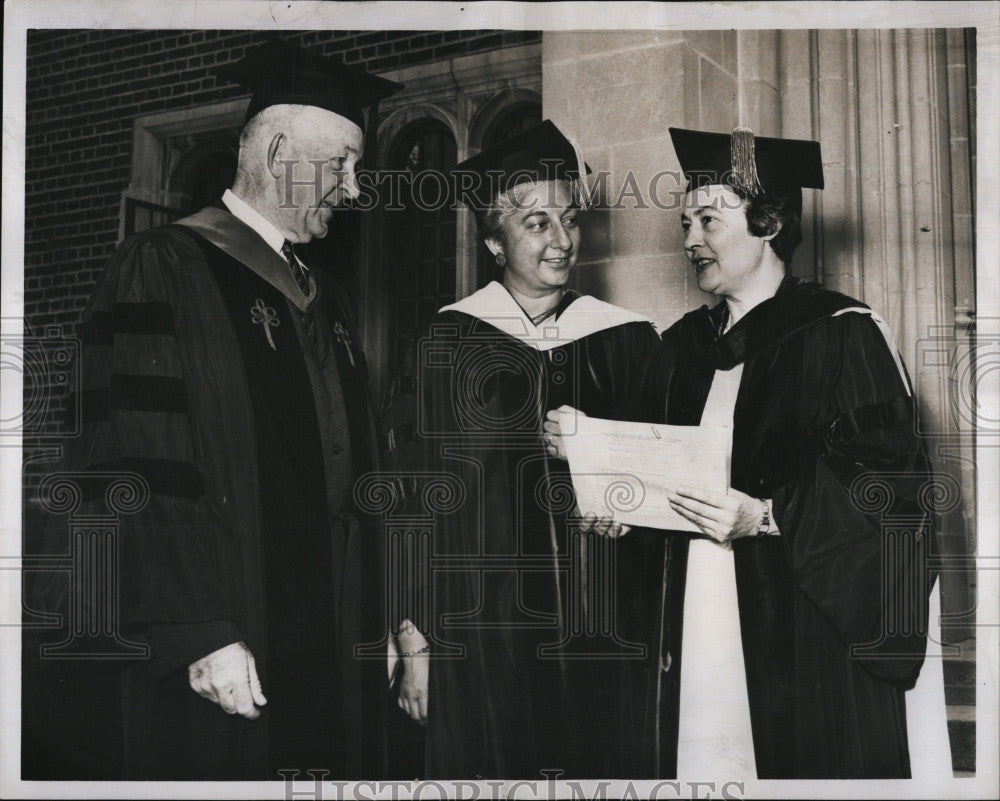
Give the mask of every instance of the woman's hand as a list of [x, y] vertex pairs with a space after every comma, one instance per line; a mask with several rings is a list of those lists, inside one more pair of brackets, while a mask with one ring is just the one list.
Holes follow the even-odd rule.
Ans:
[[585, 534], [594, 531], [600, 535], [615, 539], [623, 536], [631, 530], [630, 526], [615, 521], [609, 516], [603, 516], [599, 517], [595, 514], [591, 512], [584, 515], [580, 514], [579, 509], [577, 509], [575, 515], [581, 522], [581, 529]]
[[731, 488], [728, 493], [723, 493], [687, 487], [678, 487], [676, 491], [669, 494], [669, 500], [673, 509], [697, 526], [710, 537], [720, 543], [727, 544], [737, 538], [755, 535], [762, 518], [763, 509], [761, 501]]
[[[564, 460], [567, 458], [562, 437], [561, 424], [562, 414], [568, 414], [586, 416], [583, 412], [564, 404], [559, 409], [548, 411], [543, 426], [545, 433], [543, 437], [547, 453]], [[602, 536], [617, 538], [625, 535], [632, 529], [628, 526], [615, 521], [608, 515], [598, 517], [593, 511], [583, 515], [577, 507], [574, 513], [575, 517], [581, 521], [581, 530], [585, 533], [595, 531]]]
[[576, 415], [585, 416], [583, 413], [567, 405], [563, 405], [559, 409], [548, 411], [543, 426], [544, 431], [543, 440], [545, 444], [546, 452], [550, 455], [566, 460], [567, 458], [563, 441], [560, 422], [562, 413], [570, 413]]
[[428, 712], [428, 696], [430, 651], [418, 653], [427, 647], [428, 643], [421, 632], [409, 621], [404, 621], [397, 637], [403, 668], [403, 673], [400, 685], [398, 701], [400, 708], [416, 722], [426, 725]]

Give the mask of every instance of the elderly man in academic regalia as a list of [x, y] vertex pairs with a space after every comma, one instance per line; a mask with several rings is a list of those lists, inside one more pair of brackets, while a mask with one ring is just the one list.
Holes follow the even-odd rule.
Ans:
[[[121, 523], [119, 634], [148, 648], [149, 659], [67, 662], [42, 668], [59, 675], [46, 694], [49, 716], [42, 732], [26, 727], [26, 743], [36, 750], [24, 765], [39, 778], [208, 779], [280, 779], [279, 770], [325, 769], [329, 779], [384, 776], [385, 661], [355, 659], [355, 645], [383, 641], [381, 545], [371, 522], [353, 506], [353, 485], [358, 476], [377, 467], [364, 364], [341, 291], [321, 270], [306, 267], [294, 247], [326, 234], [336, 206], [358, 194], [354, 169], [363, 149], [363, 110], [402, 87], [276, 39], [248, 53], [226, 76], [252, 89], [234, 185], [217, 204], [167, 227], [142, 233], [120, 246], [94, 291], [83, 330], [83, 436], [70, 448], [72, 470], [137, 472], [149, 486], [149, 504]], [[40, 574], [30, 598], [38, 609], [61, 611], [67, 602], [64, 576]], [[49, 548], [65, 553], [66, 524], [54, 520]]]

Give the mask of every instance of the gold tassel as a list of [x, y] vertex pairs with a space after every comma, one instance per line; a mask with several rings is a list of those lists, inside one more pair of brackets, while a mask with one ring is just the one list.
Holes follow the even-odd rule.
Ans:
[[744, 127], [737, 127], [731, 133], [731, 155], [732, 181], [734, 185], [752, 198], [764, 193], [758, 177], [755, 153], [755, 138], [754, 133], [751, 129]]
[[581, 209], [586, 210], [590, 208], [592, 204], [592, 196], [586, 170], [586, 165], [581, 155], [581, 151], [574, 138], [567, 136], [567, 139], [573, 148], [577, 162], [578, 182], [580, 190], [580, 201]]

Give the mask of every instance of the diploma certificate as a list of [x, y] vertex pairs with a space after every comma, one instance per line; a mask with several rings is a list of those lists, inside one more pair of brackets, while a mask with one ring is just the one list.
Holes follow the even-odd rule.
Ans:
[[563, 411], [560, 426], [580, 512], [610, 515], [615, 521], [634, 526], [700, 532], [699, 528], [672, 510], [667, 494], [680, 485], [725, 492], [729, 486], [732, 428], [722, 426], [679, 426], [621, 422], [589, 417], [575, 411]]

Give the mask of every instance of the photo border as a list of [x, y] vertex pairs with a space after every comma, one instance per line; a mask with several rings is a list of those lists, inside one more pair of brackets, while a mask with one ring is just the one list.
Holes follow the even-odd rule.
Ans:
[[[1000, 2], [915, 2], [629, 3], [405, 2], [340, 3], [255, 0], [182, 0], [154, 4], [141, 0], [90, 0], [51, 2], [9, 0], [5, 3], [3, 128], [2, 321], [4, 336], [22, 335], [24, 263], [25, 78], [26, 33], [29, 28], [295, 29], [404, 30], [432, 29], [629, 30], [936, 28], [977, 27], [977, 172], [976, 222], [977, 338], [1000, 342], [1000, 205], [996, 188], [1000, 167]], [[1000, 740], [1000, 708], [997, 703], [1000, 600], [1000, 445], [977, 437], [979, 543], [977, 648], [976, 775], [931, 788], [904, 781], [746, 781], [742, 797], [856, 798], [879, 797], [918, 798], [944, 794], [952, 798], [990, 798], [1000, 794], [998, 751]], [[315, 798], [314, 785], [307, 781], [290, 788], [281, 782], [20, 782], [20, 629], [9, 625], [0, 629], [0, 797], [36, 797], [272, 798]], [[21, 447], [0, 445], [0, 578], [0, 620], [20, 619]], [[529, 782], [427, 782], [420, 785], [398, 782], [323, 783], [319, 798], [437, 798], [437, 784], [470, 798], [510, 797], [525, 798], [573, 797], [574, 788], [562, 782], [537, 782], [541, 795], [529, 794]], [[976, 390], [983, 419], [1000, 420], [1000, 370], [984, 371]], [[21, 412], [21, 381], [7, 369], [0, 387], [0, 420], [16, 419]], [[613, 782], [604, 789], [609, 799], [629, 789], [625, 782]], [[658, 781], [635, 782], [635, 797], [643, 798]], [[600, 782], [584, 781], [577, 785], [591, 799], [600, 788]], [[660, 798], [687, 797], [661, 790]]]

